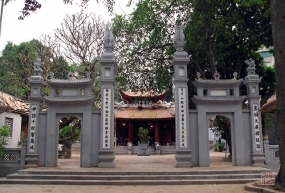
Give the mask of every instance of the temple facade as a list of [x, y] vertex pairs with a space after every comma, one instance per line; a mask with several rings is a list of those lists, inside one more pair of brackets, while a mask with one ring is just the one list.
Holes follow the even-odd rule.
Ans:
[[116, 145], [121, 146], [127, 145], [130, 141], [133, 145], [137, 145], [139, 140], [137, 135], [139, 127], [145, 128], [149, 130], [149, 134], [151, 138], [150, 145], [155, 145], [157, 142], [161, 145], [175, 145], [175, 108], [173, 104], [165, 102], [166, 96], [166, 92], [160, 93], [148, 92], [144, 93], [138, 92], [126, 92], [120, 91], [122, 102], [115, 104], [115, 129]]

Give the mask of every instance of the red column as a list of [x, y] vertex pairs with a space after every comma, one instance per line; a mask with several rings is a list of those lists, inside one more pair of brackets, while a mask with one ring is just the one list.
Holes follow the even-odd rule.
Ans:
[[133, 140], [133, 132], [132, 123], [130, 120], [128, 123], [128, 142], [132, 142]]
[[159, 142], [159, 125], [158, 120], [156, 120], [155, 125], [155, 141], [153, 142]]

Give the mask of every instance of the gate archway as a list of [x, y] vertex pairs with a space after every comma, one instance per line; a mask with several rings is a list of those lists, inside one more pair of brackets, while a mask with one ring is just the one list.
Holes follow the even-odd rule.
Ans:
[[[175, 97], [176, 153], [175, 151], [176, 167], [209, 166], [208, 142], [208, 130], [207, 120], [212, 116], [218, 114], [230, 118], [232, 126], [233, 160], [233, 165], [239, 166], [244, 165], [264, 165], [263, 145], [259, 110], [259, 76], [255, 74], [255, 65], [253, 60], [247, 61], [248, 66], [248, 74], [245, 80], [237, 80], [236, 72], [233, 79], [221, 81], [218, 73], [214, 74], [215, 80], [201, 80], [199, 72], [194, 83], [197, 88], [197, 95], [192, 99], [196, 104], [197, 110], [188, 110], [188, 90], [187, 65], [191, 58], [183, 49], [185, 40], [182, 28], [178, 25], [175, 29], [174, 46], [177, 50], [174, 54], [172, 64], [174, 68]], [[115, 167], [114, 142], [114, 75], [116, 64], [116, 58], [114, 52], [114, 40], [111, 30], [107, 28], [104, 43], [105, 52], [101, 56], [99, 61], [102, 67], [101, 80], [102, 84], [101, 93], [101, 112], [92, 110], [92, 105], [94, 98], [91, 93], [91, 87], [93, 82], [88, 72], [85, 79], [73, 79], [73, 73], [68, 74], [69, 80], [54, 79], [51, 73], [51, 79], [47, 81], [50, 87], [50, 95], [44, 98], [48, 105], [48, 111], [41, 111], [43, 78], [41, 76], [41, 63], [36, 62], [34, 68], [34, 74], [30, 79], [31, 88], [30, 107], [30, 117], [26, 161], [28, 165], [49, 166], [53, 167], [57, 166], [58, 120], [64, 115], [74, 114], [82, 120], [81, 147], [80, 167], [90, 167], [94, 166], [110, 168]], [[239, 95], [239, 86], [243, 81], [247, 88], [247, 97]], [[249, 109], [242, 109], [242, 103], [246, 97], [249, 102]]]

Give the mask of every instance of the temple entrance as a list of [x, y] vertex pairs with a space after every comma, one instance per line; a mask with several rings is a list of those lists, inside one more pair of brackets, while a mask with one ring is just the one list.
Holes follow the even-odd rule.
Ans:
[[209, 151], [210, 165], [217, 165], [217, 163], [224, 162], [232, 162], [231, 156], [232, 152], [232, 147], [231, 140], [232, 142], [231, 135], [231, 123], [230, 119], [224, 116], [220, 115], [217, 115], [212, 117], [208, 120], [209, 124]]
[[59, 132], [58, 153], [58, 159], [70, 159], [75, 158], [79, 159], [81, 150], [79, 149], [81, 148], [80, 141], [81, 125], [81, 121], [78, 117], [69, 115], [61, 118], [60, 117], [59, 126]]
[[[156, 154], [155, 145], [158, 143], [161, 149], [162, 153], [164, 152], [165, 146], [173, 146], [174, 151], [175, 139], [175, 121], [173, 117], [172, 119], [160, 120], [152, 120], [150, 119], [146, 120], [140, 119], [142, 120], [136, 119], [137, 120], [132, 119], [128, 120], [116, 119], [115, 126], [116, 154], [127, 154], [126, 147], [123, 152], [121, 146], [127, 146], [130, 142], [134, 147], [138, 146], [139, 137], [138, 136], [138, 131], [141, 126], [149, 131], [150, 140], [149, 143], [150, 149], [150, 153]], [[136, 154], [136, 148], [134, 148], [131, 154]], [[144, 110], [139, 110], [142, 111]]]

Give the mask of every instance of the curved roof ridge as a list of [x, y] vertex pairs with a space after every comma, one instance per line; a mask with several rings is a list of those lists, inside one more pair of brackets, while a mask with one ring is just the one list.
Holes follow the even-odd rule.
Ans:
[[161, 92], [163, 93], [158, 93], [155, 91], [139, 92], [141, 91], [136, 92], [132, 92], [124, 91], [120, 90], [119, 92], [121, 92], [119, 93], [127, 96], [130, 97], [158, 97], [163, 95], [167, 92], [165, 91]]

